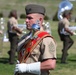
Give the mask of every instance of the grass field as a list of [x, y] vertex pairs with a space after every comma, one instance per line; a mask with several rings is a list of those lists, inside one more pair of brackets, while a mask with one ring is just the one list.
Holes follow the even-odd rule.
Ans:
[[[74, 45], [69, 49], [68, 54], [69, 52], [68, 58], [67, 60], [68, 64], [60, 64], [60, 60], [62, 52], [61, 54], [61, 50], [63, 46], [62, 47], [62, 43], [59, 38], [57, 31], [57, 26], [58, 22], [49, 21], [51, 25], [52, 34], [54, 37], [56, 41], [57, 45], [57, 62], [56, 69], [51, 71], [50, 70], [50, 75], [76, 75], [75, 72], [76, 74], [76, 36], [72, 36], [72, 38], [74, 41]], [[46, 14], [51, 18], [56, 12], [58, 8], [58, 4], [59, 4], [61, 0], [0, 0], [0, 12], [2, 12], [6, 15], [4, 16], [8, 15], [9, 11], [12, 9], [16, 9], [18, 12], [18, 14], [25, 13], [25, 9], [24, 11], [25, 5], [26, 5], [30, 3], [39, 4], [45, 6], [46, 10]], [[3, 44], [0, 40], [0, 48], [2, 44], [3, 48], [4, 49], [0, 49], [0, 75], [14, 75], [14, 69], [15, 65], [9, 65], [8, 62], [8, 56], [7, 51], [8, 51], [10, 46], [9, 42], [3, 42]], [[73, 17], [76, 17], [76, 1], [74, 2], [72, 2], [74, 6], [73, 11]], [[19, 20], [19, 23], [23, 23], [25, 21], [23, 20]], [[76, 23], [71, 22], [71, 25], [76, 25]], [[7, 20], [6, 21], [7, 23]]]
[[[69, 52], [68, 61], [67, 59], [68, 64], [60, 64], [61, 51], [62, 47], [62, 43], [59, 38], [57, 31], [57, 23], [59, 22], [56, 22], [50, 21], [51, 26], [52, 34], [54, 37], [57, 43], [57, 62], [56, 69], [51, 71], [50, 70], [51, 75], [76, 75], [75, 72], [76, 74], [76, 39], [75, 41], [76, 37], [76, 36], [72, 36], [72, 37], [74, 41], [74, 45], [70, 48], [68, 52]], [[2, 54], [0, 54], [0, 75], [14, 75], [14, 69], [15, 65], [9, 65], [8, 62], [8, 56], [7, 51], [8, 51], [10, 46], [9, 42], [4, 42], [3, 45]], [[75, 25], [75, 23], [70, 23], [73, 25]], [[22, 22], [24, 21], [19, 21]], [[2, 43], [1, 44], [2, 46]]]
[[[62, 0], [0, 0], [0, 12], [3, 12], [4, 16], [8, 16], [8, 15], [10, 11], [10, 10], [15, 9], [18, 11], [18, 15], [23, 14], [21, 13], [25, 13], [25, 6], [28, 4], [32, 4], [30, 3], [42, 5], [46, 8], [46, 15], [48, 15], [50, 19], [51, 18], [55, 15], [55, 14], [57, 11], [59, 4]], [[71, 1], [71, 4], [72, 2], [74, 6], [73, 11], [73, 16], [75, 19], [76, 15], [76, 1]]]

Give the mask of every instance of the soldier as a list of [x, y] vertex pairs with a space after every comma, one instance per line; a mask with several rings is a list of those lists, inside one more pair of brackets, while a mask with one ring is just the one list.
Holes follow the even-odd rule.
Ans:
[[[70, 35], [74, 35], [74, 33], [68, 29], [70, 25], [69, 19], [71, 18], [71, 12], [73, 11], [69, 10], [65, 10], [62, 15], [63, 19], [59, 21], [58, 26], [58, 31], [61, 41], [63, 41], [63, 47], [62, 52], [61, 63], [66, 63], [66, 59], [68, 54], [68, 49], [72, 46], [74, 42], [71, 38]], [[65, 34], [62, 32], [63, 28], [65, 32], [66, 30], [66, 32], [70, 34]]]
[[15, 75], [50, 75], [49, 70], [51, 70], [55, 69], [56, 63], [56, 45], [55, 41], [51, 35], [43, 30], [42, 26], [45, 14], [45, 8], [42, 6], [40, 5], [30, 4], [25, 7], [26, 15], [26, 21], [25, 19], [27, 27], [27, 28], [30, 32], [22, 37], [21, 40], [18, 45], [18, 62], [15, 67]]
[[15, 58], [15, 53], [17, 48], [17, 44], [19, 39], [19, 36], [21, 32], [20, 28], [19, 31], [15, 31], [17, 28], [18, 23], [17, 20], [17, 14], [16, 10], [12, 10], [9, 15], [9, 19], [7, 23], [7, 28], [8, 36], [10, 43], [10, 50], [8, 51], [9, 57], [9, 64], [14, 64]]

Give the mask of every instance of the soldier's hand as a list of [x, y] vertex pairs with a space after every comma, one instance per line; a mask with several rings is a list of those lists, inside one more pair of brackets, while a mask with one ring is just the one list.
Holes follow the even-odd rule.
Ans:
[[73, 31], [73, 35], [76, 35], [75, 31], [74, 33]]
[[23, 63], [19, 64], [16, 64], [15, 69], [15, 73], [19, 72], [20, 73], [26, 72], [26, 70], [27, 64]]
[[40, 75], [41, 72], [40, 67], [40, 62], [35, 62], [37, 63], [32, 63], [28, 64], [24, 63], [16, 64], [15, 70], [15, 74], [18, 73], [25, 73], [26, 72], [36, 74]]

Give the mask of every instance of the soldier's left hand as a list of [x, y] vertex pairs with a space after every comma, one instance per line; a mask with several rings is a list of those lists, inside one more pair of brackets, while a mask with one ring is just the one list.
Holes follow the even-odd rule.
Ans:
[[15, 74], [17, 72], [21, 73], [26, 72], [26, 68], [27, 64], [23, 63], [19, 64], [16, 64], [15, 70]]
[[24, 72], [36, 74], [40, 75], [41, 71], [40, 70], [40, 62], [35, 62], [37, 63], [32, 63], [28, 64], [24, 63], [20, 63], [16, 64], [15, 70], [15, 74], [18, 73], [26, 73]]

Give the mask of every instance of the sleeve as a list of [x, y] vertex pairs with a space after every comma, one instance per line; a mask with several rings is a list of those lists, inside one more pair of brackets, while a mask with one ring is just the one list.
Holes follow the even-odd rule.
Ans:
[[44, 52], [42, 56], [42, 60], [43, 59], [56, 58], [56, 44], [52, 38], [48, 37], [43, 39], [43, 43], [42, 44], [44, 48], [43, 47], [44, 51]]
[[13, 25], [14, 26], [17, 26], [18, 25], [17, 20], [13, 19], [12, 19], [8, 21], [8, 32], [14, 35], [17, 35], [15, 31], [12, 30]]
[[66, 21], [64, 22], [65, 28], [68, 28], [70, 24], [69, 21]]
[[18, 23], [16, 19], [13, 19], [12, 21], [12, 25], [17, 27]]

